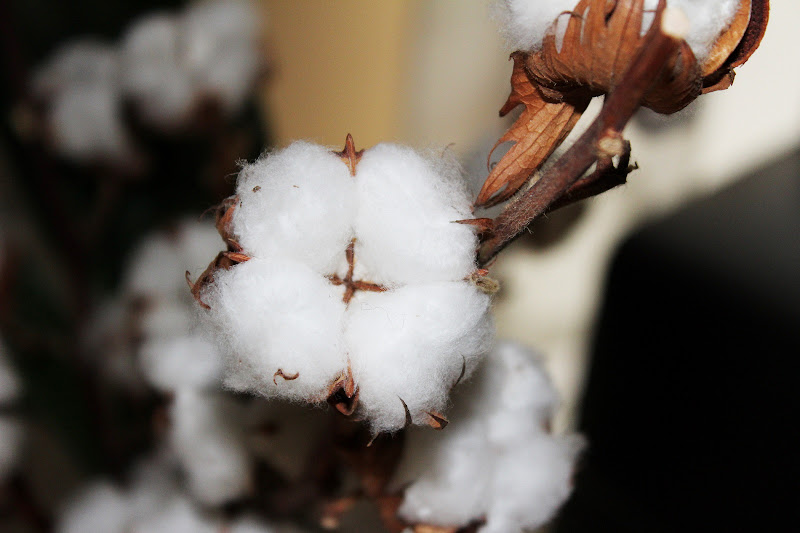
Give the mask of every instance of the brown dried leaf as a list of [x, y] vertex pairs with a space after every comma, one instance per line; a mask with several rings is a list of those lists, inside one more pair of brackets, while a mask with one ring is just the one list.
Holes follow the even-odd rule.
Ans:
[[485, 207], [495, 205], [508, 199], [520, 189], [551, 154], [573, 128], [589, 101], [589, 96], [585, 94], [577, 95], [573, 94], [568, 99], [562, 94], [560, 100], [549, 99], [530, 80], [525, 69], [526, 53], [516, 52], [511, 55], [514, 65], [511, 81], [512, 91], [500, 112], [502, 117], [520, 104], [525, 106], [524, 111], [512, 126], [497, 142], [490, 152], [489, 159], [496, 148], [504, 142], [513, 141], [514, 145], [494, 167], [487, 178], [476, 200], [476, 206]]

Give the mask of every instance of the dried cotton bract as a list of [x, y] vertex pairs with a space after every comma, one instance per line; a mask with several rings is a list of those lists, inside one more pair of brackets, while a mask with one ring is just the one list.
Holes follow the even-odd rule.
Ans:
[[329, 400], [348, 415], [355, 407], [376, 432], [397, 430], [409, 422], [441, 426], [449, 392], [460, 378], [471, 373], [483, 353], [490, 347], [493, 329], [489, 313], [490, 297], [468, 279], [474, 274], [477, 239], [471, 226], [455, 221], [472, 218], [470, 202], [453, 163], [441, 156], [426, 158], [408, 148], [386, 144], [356, 153], [350, 138], [344, 152], [338, 153], [301, 141], [242, 168], [236, 195], [220, 213], [218, 226], [230, 250], [219, 255], [194, 288], [227, 352], [226, 384], [233, 389], [251, 391], [267, 396], [314, 402]]
[[409, 523], [453, 527], [483, 522], [480, 533], [512, 533], [535, 528], [549, 520], [570, 493], [575, 458], [582, 447], [582, 439], [577, 436], [553, 436], [546, 431], [556, 403], [556, 393], [531, 352], [517, 345], [506, 343], [499, 346], [487, 357], [471, 382], [457, 392], [451, 425], [442, 433], [409, 432], [405, 454], [395, 476], [394, 485], [407, 487], [398, 514]]

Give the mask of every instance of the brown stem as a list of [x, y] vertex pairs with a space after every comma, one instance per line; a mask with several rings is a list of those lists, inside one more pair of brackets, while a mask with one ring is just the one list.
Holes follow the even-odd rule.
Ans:
[[510, 204], [495, 220], [495, 230], [492, 236], [481, 244], [478, 254], [478, 266], [485, 266], [537, 217], [547, 212], [548, 208], [568, 191], [595, 162], [620, 153], [621, 131], [633, 115], [667, 63], [681, 45], [682, 37], [674, 27], [674, 17], [664, 17], [664, 11], [659, 9], [657, 18], [646, 36], [642, 45], [616, 88], [607, 96], [603, 108], [597, 118], [569, 150], [526, 192], [516, 201]]

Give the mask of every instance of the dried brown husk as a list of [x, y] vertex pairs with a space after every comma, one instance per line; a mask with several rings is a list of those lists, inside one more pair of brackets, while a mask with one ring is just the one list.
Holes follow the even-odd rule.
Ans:
[[[555, 21], [542, 43], [542, 48], [534, 53], [518, 52], [513, 53], [514, 69], [511, 79], [512, 92], [499, 114], [503, 115], [522, 103], [526, 108], [520, 117], [496, 144], [512, 140], [515, 144], [490, 173], [476, 201], [476, 206], [487, 207], [507, 200], [526, 184], [572, 129], [592, 96], [609, 93], [617, 86], [644, 40], [641, 34], [644, 0], [580, 0], [574, 9], [560, 16], [569, 18], [562, 38], [557, 37]], [[699, 65], [689, 46], [684, 42], [670, 59], [640, 105], [668, 115], [682, 109], [702, 93], [727, 88], [733, 80], [732, 69], [746, 61], [757, 47], [764, 33], [768, 17], [768, 0], [742, 0], [732, 23], [720, 34], [704, 64]], [[666, 0], [661, 0], [656, 11], [656, 21], [666, 5]]]

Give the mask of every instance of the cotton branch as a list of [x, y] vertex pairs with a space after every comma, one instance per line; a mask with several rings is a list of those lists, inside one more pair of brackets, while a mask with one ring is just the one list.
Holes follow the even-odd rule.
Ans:
[[683, 14], [678, 10], [667, 8], [660, 13], [660, 17], [651, 27], [642, 45], [618, 85], [607, 97], [601, 113], [573, 146], [527, 191], [516, 201], [510, 204], [494, 221], [494, 230], [490, 238], [483, 242], [478, 252], [478, 261], [481, 266], [488, 264], [500, 251], [523, 231], [532, 221], [546, 212], [579, 182], [580, 178], [593, 164], [598, 163], [598, 172], [584, 179], [595, 184], [608, 183], [608, 176], [617, 176], [626, 169], [619, 169], [610, 163], [611, 157], [625, 155], [627, 145], [620, 134], [675, 52], [679, 49], [688, 28], [688, 22]]

